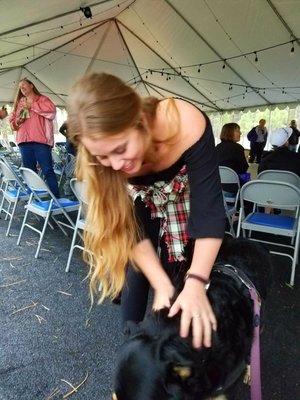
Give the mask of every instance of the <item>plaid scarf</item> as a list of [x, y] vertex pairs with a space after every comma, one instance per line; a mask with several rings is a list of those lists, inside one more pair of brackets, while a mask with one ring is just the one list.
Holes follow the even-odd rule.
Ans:
[[[184, 248], [188, 242], [189, 238], [187, 231], [187, 223], [190, 207], [189, 189], [187, 171], [186, 166], [183, 166], [176, 176], [170, 182], [160, 181], [156, 182], [152, 185], [148, 186], [142, 185], [129, 185], [129, 192], [134, 202], [139, 196], [151, 212], [151, 219], [157, 218], [161, 218], [159, 237], [164, 239], [167, 245], [169, 262], [184, 261], [185, 259], [183, 254]], [[160, 247], [157, 252], [160, 256]]]

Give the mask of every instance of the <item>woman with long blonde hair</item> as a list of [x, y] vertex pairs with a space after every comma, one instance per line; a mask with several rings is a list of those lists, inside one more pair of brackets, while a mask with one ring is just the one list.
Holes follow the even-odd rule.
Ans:
[[211, 329], [216, 329], [216, 320], [206, 295], [205, 286], [223, 238], [225, 221], [222, 195], [214, 146], [214, 140], [209, 119], [193, 105], [179, 99], [165, 99], [160, 101], [154, 98], [141, 99], [136, 92], [117, 77], [102, 73], [94, 73], [79, 80], [74, 86], [69, 99], [68, 116], [69, 136], [78, 148], [77, 178], [86, 181], [89, 205], [87, 212], [87, 228], [85, 234], [85, 247], [90, 267], [90, 293], [96, 293], [100, 284], [101, 290], [100, 301], [107, 297], [115, 298], [122, 289], [122, 309], [123, 323], [130, 321], [138, 322], [144, 318], [150, 284], [154, 291], [153, 309], [170, 308], [169, 317], [181, 312], [180, 336], [187, 337], [192, 326], [194, 347], [211, 346]]

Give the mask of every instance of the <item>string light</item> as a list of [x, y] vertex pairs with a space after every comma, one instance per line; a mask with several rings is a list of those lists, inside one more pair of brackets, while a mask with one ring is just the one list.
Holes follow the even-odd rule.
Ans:
[[291, 42], [292, 46], [290, 50], [290, 54], [293, 55], [295, 51], [294, 45], [294, 41]]
[[223, 62], [222, 70], [225, 70], [226, 66], [226, 59], [224, 59]]
[[198, 73], [202, 72], [201, 71], [201, 64], [199, 64], [198, 69]]
[[254, 53], [255, 57], [255, 60], [253, 61], [258, 62], [258, 58], [256, 50]]

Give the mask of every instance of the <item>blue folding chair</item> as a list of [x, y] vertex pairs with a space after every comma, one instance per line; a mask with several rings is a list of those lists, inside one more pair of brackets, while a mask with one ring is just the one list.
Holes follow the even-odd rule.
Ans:
[[[262, 180], [255, 180], [245, 184], [242, 188], [240, 194], [240, 200], [241, 204], [238, 223], [237, 236], [240, 236], [241, 229], [244, 237], [246, 236], [246, 231], [254, 231], [289, 237], [291, 238], [291, 246], [283, 243], [251, 238], [249, 239], [273, 245], [290, 248], [294, 251], [292, 255], [285, 252], [271, 251], [271, 253], [289, 257], [292, 261], [290, 281], [290, 286], [294, 285], [295, 270], [298, 259], [300, 230], [299, 218], [300, 200], [300, 189], [295, 186], [288, 183]], [[293, 211], [288, 215], [276, 215], [262, 212], [262, 207], [276, 209]], [[246, 201], [253, 203], [253, 211], [246, 216], [244, 210], [244, 202]]]
[[[17, 244], [19, 246], [25, 226], [38, 233], [40, 237], [35, 255], [35, 258], [38, 258], [39, 253], [42, 242], [50, 217], [67, 237], [68, 235], [63, 226], [74, 229], [75, 225], [68, 213], [79, 209], [79, 202], [63, 198], [56, 198], [47, 185], [37, 173], [27, 168], [22, 167], [20, 170], [24, 180], [30, 189], [32, 193], [30, 194], [28, 202], [25, 207], [26, 209], [24, 217], [18, 239]], [[41, 231], [27, 222], [27, 217], [29, 212], [44, 218], [44, 223]], [[50, 200], [37, 199], [34, 194], [40, 190], [47, 191]], [[57, 215], [62, 215], [67, 219], [68, 223], [61, 221], [56, 218]]]
[[265, 170], [258, 174], [257, 178], [255, 179], [262, 180], [275, 181], [289, 183], [299, 188], [300, 188], [300, 177], [296, 174], [292, 172], [283, 170]]

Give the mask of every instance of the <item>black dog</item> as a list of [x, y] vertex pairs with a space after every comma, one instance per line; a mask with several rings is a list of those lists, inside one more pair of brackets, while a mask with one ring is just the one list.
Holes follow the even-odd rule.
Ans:
[[216, 265], [212, 272], [210, 285], [207, 294], [217, 319], [218, 325], [217, 332], [213, 333], [211, 348], [202, 348], [198, 351], [192, 347], [191, 338], [183, 339], [178, 335], [180, 316], [172, 318], [167, 317], [168, 309], [150, 315], [141, 323], [136, 326], [129, 339], [123, 346], [118, 363], [113, 400], [200, 400], [218, 396], [223, 394], [231, 396], [237, 382], [243, 377], [249, 359], [253, 335], [253, 302], [250, 297], [248, 289], [238, 277], [232, 277], [222, 272], [222, 264], [230, 264], [253, 282], [261, 297], [265, 297], [271, 270], [269, 254], [265, 249], [256, 243], [242, 239], [233, 239], [222, 245]]

